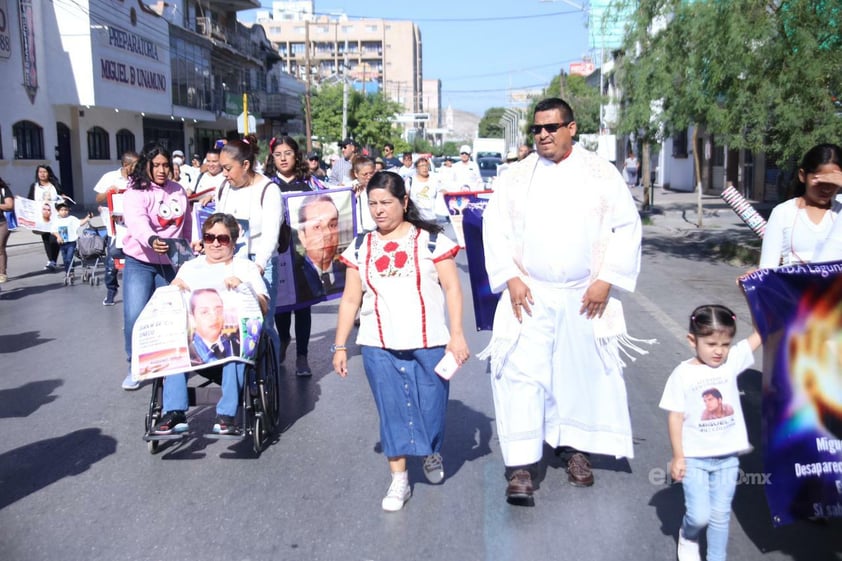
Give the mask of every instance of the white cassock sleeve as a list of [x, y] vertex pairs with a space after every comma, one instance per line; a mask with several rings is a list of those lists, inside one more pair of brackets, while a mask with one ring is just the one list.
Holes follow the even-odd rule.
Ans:
[[505, 290], [508, 280], [519, 277], [521, 273], [514, 261], [515, 247], [513, 236], [513, 227], [509, 213], [510, 207], [508, 203], [509, 183], [504, 177], [499, 178], [494, 191], [483, 213], [483, 241], [486, 271], [488, 275], [491, 289], [493, 293], [499, 293]]
[[615, 203], [608, 217], [610, 230], [605, 256], [597, 278], [629, 292], [634, 291], [638, 274], [640, 270], [642, 227], [636, 204], [620, 173], [616, 171], [615, 195], [611, 200]]

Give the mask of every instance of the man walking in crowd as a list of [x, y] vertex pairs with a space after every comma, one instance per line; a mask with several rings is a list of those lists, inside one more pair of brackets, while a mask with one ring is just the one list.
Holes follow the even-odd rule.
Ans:
[[205, 161], [206, 171], [198, 176], [194, 192], [198, 194], [202, 194], [211, 196], [218, 191], [219, 188], [225, 180], [225, 176], [222, 172], [222, 167], [220, 163], [220, 149], [212, 148], [206, 153]]
[[345, 139], [340, 144], [341, 152], [341, 156], [334, 161], [328, 176], [328, 182], [334, 185], [350, 185], [351, 181], [350, 173], [352, 165], [351, 161], [356, 151], [357, 146], [354, 140], [350, 139]]
[[383, 149], [383, 158], [384, 169], [388, 170], [400, 168], [401, 166], [401, 161], [395, 156], [394, 151], [394, 145], [390, 143], [385, 143]]
[[397, 173], [406, 181], [411, 181], [414, 176], [416, 171], [413, 164], [413, 154], [410, 152], [405, 152], [402, 156], [402, 164], [400, 167], [390, 170]]
[[482, 190], [482, 178], [476, 163], [470, 159], [471, 149], [470, 145], [462, 145], [460, 148], [460, 161], [454, 163], [452, 169], [454, 190]]
[[485, 354], [491, 357], [492, 385], [498, 432], [508, 481], [506, 496], [510, 504], [533, 506], [533, 481], [545, 441], [567, 457], [568, 482], [576, 486], [590, 486], [595, 482], [586, 452], [633, 457], [631, 428], [619, 348], [622, 333], [605, 329], [616, 326], [623, 310], [611, 295], [613, 289], [634, 290], [640, 264], [641, 224], [637, 209], [621, 175], [609, 162], [572, 143], [577, 129], [571, 107], [562, 99], [550, 98], [537, 103], [531, 128], [537, 152], [514, 164], [499, 179], [484, 215], [483, 235], [486, 265], [492, 291], [503, 293], [496, 310], [492, 340]]
[[180, 176], [178, 183], [184, 187], [188, 194], [192, 194], [195, 190], [196, 182], [198, 180], [199, 170], [190, 165], [185, 159], [184, 151], [179, 150], [173, 150], [172, 157], [173, 164], [179, 166], [180, 172]]
[[126, 151], [121, 157], [121, 168], [104, 173], [94, 188], [96, 195], [96, 203], [101, 206], [100, 215], [103, 219], [108, 230], [112, 234], [106, 252], [104, 282], [107, 292], [106, 296], [103, 302], [103, 306], [113, 306], [116, 295], [119, 287], [117, 270], [113, 259], [122, 257], [122, 250], [118, 247], [115, 228], [123, 220], [115, 218], [113, 226], [111, 222], [112, 218], [107, 206], [109, 193], [117, 193], [125, 191], [128, 185], [128, 178], [134, 169], [138, 159], [138, 154], [133, 151]]

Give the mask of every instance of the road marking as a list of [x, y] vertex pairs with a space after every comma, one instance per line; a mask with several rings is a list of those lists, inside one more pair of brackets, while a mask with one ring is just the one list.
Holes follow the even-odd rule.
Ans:
[[683, 343], [686, 339], [687, 333], [687, 329], [681, 326], [675, 321], [665, 312], [658, 306], [640, 292], [635, 292], [630, 294], [634, 300], [658, 322], [677, 338], [678, 341]]

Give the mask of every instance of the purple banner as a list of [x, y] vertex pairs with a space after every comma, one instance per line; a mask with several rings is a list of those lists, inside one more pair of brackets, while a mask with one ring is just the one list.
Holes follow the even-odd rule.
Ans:
[[827, 518], [842, 517], [842, 262], [820, 264], [808, 264], [755, 271], [742, 282], [755, 324], [764, 342], [762, 421], [762, 449], [765, 472], [770, 476], [765, 488], [773, 522], [776, 526], [811, 517]]
[[484, 249], [482, 234], [482, 216], [488, 201], [490, 191], [485, 192], [445, 194], [452, 220], [458, 216], [461, 223], [462, 237], [467, 257], [476, 326], [477, 330], [491, 330], [499, 295], [491, 292], [485, 266]]

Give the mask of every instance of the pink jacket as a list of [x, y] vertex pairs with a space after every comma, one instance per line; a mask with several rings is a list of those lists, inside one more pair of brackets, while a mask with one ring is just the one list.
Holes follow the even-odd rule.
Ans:
[[148, 239], [152, 236], [157, 236], [163, 239], [180, 238], [190, 241], [192, 229], [192, 217], [186, 192], [178, 183], [168, 180], [165, 185], [160, 186], [153, 183], [151, 188], [143, 190], [130, 187], [125, 191], [123, 202], [123, 217], [127, 230], [122, 249], [126, 255], [150, 264], [171, 264], [167, 255], [156, 253], [151, 247]]

